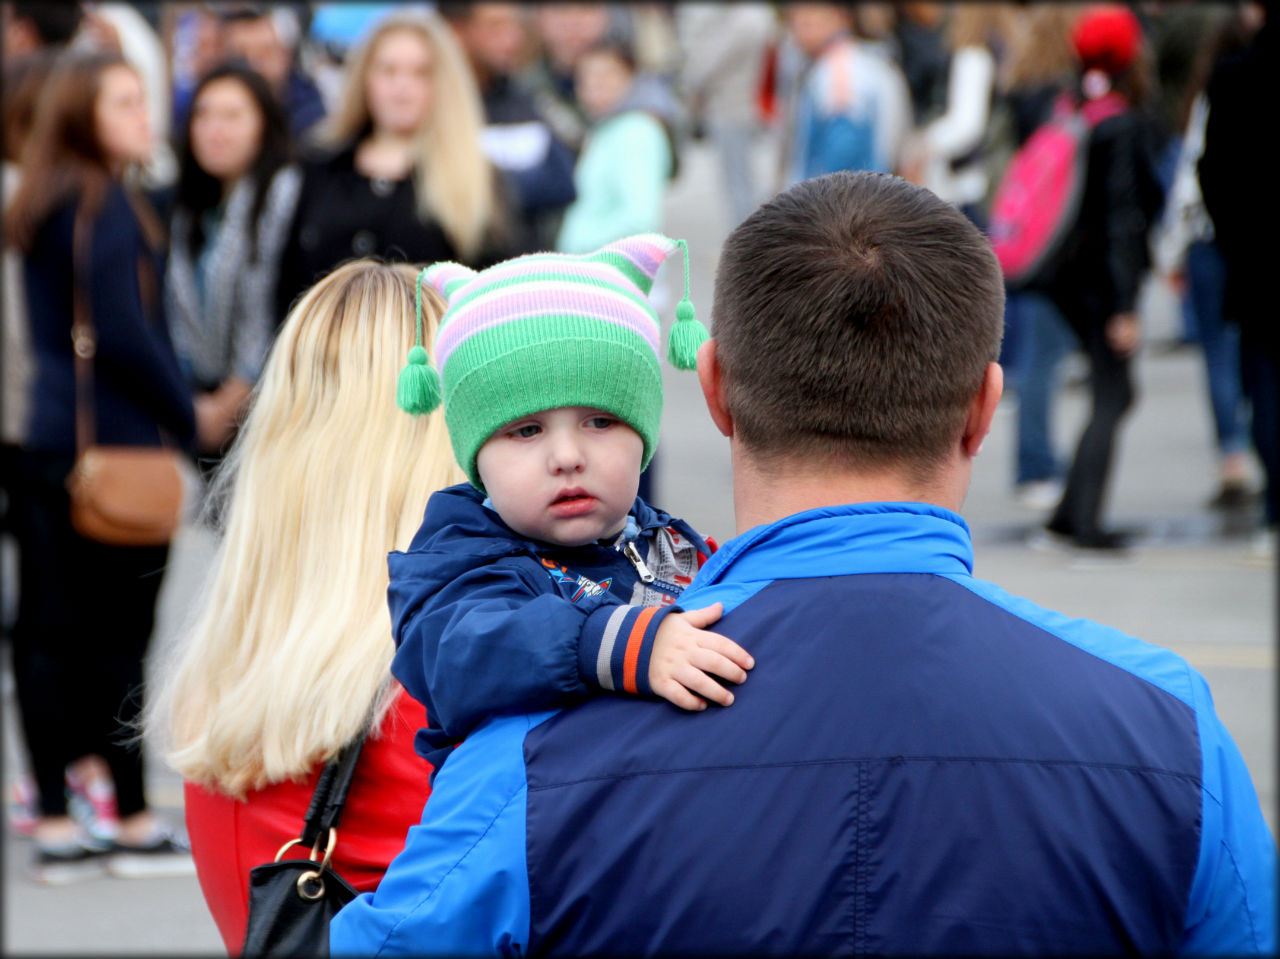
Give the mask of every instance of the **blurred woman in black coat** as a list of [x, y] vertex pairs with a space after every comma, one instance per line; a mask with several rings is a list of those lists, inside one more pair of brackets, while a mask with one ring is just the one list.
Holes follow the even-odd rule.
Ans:
[[1142, 109], [1151, 88], [1140, 23], [1128, 6], [1112, 5], [1088, 9], [1076, 22], [1071, 35], [1081, 68], [1076, 96], [1081, 102], [1118, 92], [1128, 104], [1124, 111], [1101, 121], [1092, 131], [1088, 147], [1086, 180], [1078, 220], [1062, 262], [1046, 290], [1079, 339], [1090, 363], [1091, 411], [1071, 463], [1060, 502], [1046, 526], [1049, 531], [1069, 538], [1076, 547], [1116, 551], [1128, 545], [1128, 533], [1106, 527], [1102, 521], [1104, 500], [1112, 469], [1116, 431], [1135, 398], [1131, 365], [1142, 338], [1136, 309], [1140, 288], [1149, 265], [1148, 234], [1163, 200], [1156, 172], [1154, 120]]

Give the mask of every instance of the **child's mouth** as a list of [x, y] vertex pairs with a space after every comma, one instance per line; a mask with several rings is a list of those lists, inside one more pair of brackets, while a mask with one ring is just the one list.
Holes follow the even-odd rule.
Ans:
[[596, 499], [585, 491], [578, 489], [563, 491], [550, 505], [552, 512], [559, 517], [563, 518], [576, 516], [589, 512], [594, 506]]

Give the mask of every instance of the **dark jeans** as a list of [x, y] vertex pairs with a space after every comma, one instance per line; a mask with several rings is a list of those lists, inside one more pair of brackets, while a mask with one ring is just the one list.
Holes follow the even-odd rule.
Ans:
[[1225, 283], [1225, 264], [1215, 243], [1198, 241], [1190, 245], [1187, 253], [1188, 301], [1195, 319], [1195, 330], [1203, 348], [1209, 395], [1218, 449], [1221, 454], [1237, 453], [1248, 447], [1248, 418], [1243, 399], [1241, 379], [1240, 331], [1237, 325], [1223, 321], [1222, 306]]
[[102, 755], [111, 769], [121, 817], [145, 810], [142, 747], [125, 743], [141, 707], [143, 663], [154, 622], [155, 605], [167, 559], [168, 547], [116, 547], [81, 538], [71, 527], [65, 477], [72, 464], [71, 456], [23, 451], [19, 473], [25, 510], [16, 528], [20, 550], [20, 601], [12, 642], [18, 708], [43, 816], [66, 815], [65, 766], [88, 754]]
[[1017, 393], [1017, 448], [1015, 464], [1015, 483], [1056, 479], [1062, 473], [1058, 457], [1053, 449], [1052, 407], [1058, 393], [1059, 369], [1062, 360], [1076, 346], [1076, 338], [1052, 301], [1042, 293], [1027, 291], [1010, 292], [1006, 300], [1007, 325], [1018, 330], [1016, 344], [1011, 360], [1014, 388]]
[[1089, 358], [1090, 368], [1091, 413], [1080, 438], [1067, 476], [1062, 498], [1049, 524], [1051, 528], [1075, 536], [1092, 536], [1102, 531], [1101, 515], [1112, 468], [1115, 436], [1121, 420], [1134, 402], [1135, 392], [1131, 377], [1130, 359], [1119, 355], [1108, 345], [1105, 335], [1105, 321], [1097, 317], [1085, 327], [1075, 327]]
[[1280, 363], [1275, 350], [1242, 341], [1240, 354], [1242, 384], [1251, 407], [1252, 436], [1255, 448], [1263, 467], [1265, 480], [1264, 501], [1265, 524], [1274, 528], [1280, 520]]

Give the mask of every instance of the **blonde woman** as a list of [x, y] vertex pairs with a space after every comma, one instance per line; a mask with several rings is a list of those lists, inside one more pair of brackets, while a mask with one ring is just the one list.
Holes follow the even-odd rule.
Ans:
[[420, 263], [453, 260], [479, 268], [510, 256], [508, 192], [482, 150], [483, 108], [471, 70], [454, 34], [440, 16], [431, 11], [398, 10], [380, 20], [346, 62], [344, 84], [336, 106], [307, 146], [302, 187], [285, 245], [277, 294], [277, 317], [284, 317], [292, 300], [334, 266], [352, 257], [374, 256]]
[[[428, 797], [430, 767], [413, 753], [412, 736], [425, 722], [424, 709], [394, 684], [388, 668], [394, 651], [386, 600], [388, 551], [407, 548], [432, 491], [462, 481], [441, 416], [407, 417], [395, 406], [394, 387], [403, 357], [414, 342], [415, 267], [361, 259], [342, 265], [309, 290], [290, 313], [270, 354], [244, 425], [214, 481], [211, 505], [225, 515], [225, 533], [193, 623], [161, 668], [145, 728], [186, 782], [186, 820], [201, 888], [230, 953], [238, 951], [245, 931], [249, 868], [270, 860], [285, 841], [297, 835], [321, 765], [366, 728], [370, 730], [345, 811], [333, 866], [358, 889], [373, 889]], [[423, 290], [424, 342], [430, 345], [442, 306], [431, 290]]]

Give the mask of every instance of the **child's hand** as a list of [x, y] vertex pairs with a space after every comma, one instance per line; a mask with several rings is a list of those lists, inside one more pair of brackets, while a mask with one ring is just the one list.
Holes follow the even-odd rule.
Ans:
[[681, 708], [694, 711], [705, 709], [709, 700], [728, 707], [733, 701], [733, 694], [714, 679], [713, 674], [736, 684], [746, 680], [746, 671], [754, 667], [754, 659], [744, 649], [730, 639], [703, 629], [718, 620], [723, 612], [722, 604], [716, 603], [705, 608], [668, 614], [658, 627], [649, 666], [649, 681], [653, 691]]

